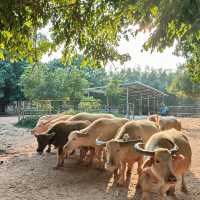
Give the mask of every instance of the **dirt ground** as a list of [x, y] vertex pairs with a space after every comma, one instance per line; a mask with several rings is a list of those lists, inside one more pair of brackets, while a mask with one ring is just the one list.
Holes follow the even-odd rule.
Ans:
[[[104, 171], [100, 171], [91, 167], [82, 166], [77, 164], [77, 160], [73, 158], [66, 160], [64, 168], [61, 170], [52, 170], [56, 163], [56, 153], [54, 150], [51, 154], [44, 153], [43, 155], [39, 155], [35, 152], [36, 144], [35, 138], [30, 134], [30, 130], [13, 127], [17, 118], [9, 117], [0, 117], [0, 160], [4, 162], [0, 166], [0, 200], [47, 200], [45, 199], [54, 200], [108, 200], [129, 199], [140, 200], [141, 192], [135, 190], [136, 176], [133, 172], [130, 183], [125, 187], [118, 187], [114, 184], [110, 173]], [[186, 180], [189, 192], [187, 195], [181, 193], [178, 187], [176, 192], [178, 200], [200, 200], [200, 119], [192, 119], [184, 118], [182, 120], [183, 130], [188, 136], [192, 146], [193, 154], [191, 169], [186, 176]], [[166, 199], [174, 199], [169, 197]]]

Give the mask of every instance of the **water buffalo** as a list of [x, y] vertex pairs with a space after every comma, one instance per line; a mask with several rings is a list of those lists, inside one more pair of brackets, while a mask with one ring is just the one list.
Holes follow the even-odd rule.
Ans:
[[59, 115], [47, 115], [41, 116], [37, 122], [36, 127], [41, 125], [42, 124], [43, 124], [50, 121], [55, 119], [63, 115], [61, 114], [57, 114]]
[[[65, 115], [59, 114], [61, 115], [46, 116], [42, 116], [38, 121], [35, 128], [32, 129], [31, 132], [34, 136], [40, 135], [46, 133], [47, 130], [53, 125], [60, 121], [68, 120], [71, 116], [72, 115]], [[51, 150], [51, 145], [49, 145], [47, 150], [45, 151], [49, 153]]]
[[69, 153], [80, 147], [92, 147], [94, 150], [91, 155], [91, 159], [90, 160], [91, 162], [94, 155], [94, 151], [95, 153], [96, 160], [99, 164], [101, 162], [102, 148], [101, 146], [97, 146], [96, 143], [96, 139], [98, 138], [105, 141], [112, 139], [116, 134], [119, 128], [128, 121], [128, 119], [122, 118], [114, 118], [112, 119], [102, 118], [97, 120], [92, 123], [86, 128], [79, 131], [74, 131], [70, 133], [67, 144], [64, 147], [65, 154]]
[[36, 127], [31, 130], [31, 133], [34, 135], [45, 133], [48, 129], [49, 127], [58, 122], [61, 121], [67, 120], [73, 116], [69, 115], [59, 115], [57, 116], [52, 116], [54, 117], [49, 116], [49, 117], [45, 119], [41, 119], [45, 117], [43, 117], [39, 119], [36, 125]]
[[98, 114], [90, 113], [82, 112], [84, 113], [79, 113], [75, 115], [69, 119], [70, 121], [83, 120], [87, 120], [91, 122], [92, 122], [98, 119], [102, 118], [106, 118], [111, 119], [115, 117], [111, 114], [106, 114], [102, 113]]
[[143, 191], [142, 196], [142, 200], [150, 199], [150, 192], [155, 191], [153, 190], [158, 190], [160, 195], [160, 199], [163, 200], [165, 199], [165, 194], [168, 190], [168, 194], [174, 195], [176, 182], [178, 177], [182, 177], [182, 185], [181, 187], [183, 192], [187, 192], [186, 185], [184, 179], [184, 175], [189, 168], [191, 164], [191, 158], [192, 154], [190, 145], [188, 140], [186, 136], [180, 132], [174, 129], [163, 131], [152, 136], [148, 141], [145, 146], [145, 148], [141, 147], [141, 143], [136, 143], [133, 148], [139, 153], [146, 156], [142, 169], [142, 172], [139, 179], [139, 183]]
[[48, 129], [48, 130], [45, 134], [37, 135], [36, 136], [38, 144], [37, 152], [41, 154], [47, 145], [51, 145], [52, 143], [57, 149], [58, 147], [58, 155], [57, 164], [55, 168], [57, 168], [63, 165], [64, 164], [64, 160], [63, 147], [66, 143], [68, 140], [68, 136], [70, 132], [76, 130], [80, 130], [85, 128], [91, 123], [88, 121], [61, 121], [63, 122], [58, 122]]
[[115, 138], [111, 140], [106, 142], [98, 140], [95, 142], [100, 145], [105, 145], [106, 162], [105, 167], [107, 170], [113, 172], [115, 181], [120, 185], [122, 185], [125, 183], [126, 179], [127, 172], [126, 165], [128, 162], [128, 169], [130, 170], [135, 162], [138, 162], [138, 174], [140, 174], [143, 161], [143, 156], [142, 156], [135, 151], [132, 147], [134, 143], [138, 142], [138, 140], [146, 142], [151, 136], [159, 131], [159, 128], [157, 124], [153, 122], [146, 120], [141, 120], [137, 121], [132, 121], [128, 122], [121, 127], [118, 133], [115, 137]]
[[147, 118], [151, 121], [157, 122], [160, 127], [160, 130], [167, 130], [173, 128], [174, 128], [179, 131], [181, 131], [181, 122], [179, 120], [172, 116], [163, 117], [156, 115], [152, 115]]

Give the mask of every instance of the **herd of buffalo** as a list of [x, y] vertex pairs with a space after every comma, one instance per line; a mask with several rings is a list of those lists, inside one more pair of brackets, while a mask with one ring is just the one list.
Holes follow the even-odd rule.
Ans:
[[98, 168], [103, 168], [113, 173], [115, 182], [120, 185], [125, 184], [128, 176], [135, 162], [137, 162], [137, 170], [138, 176], [137, 187], [142, 188], [142, 200], [150, 200], [149, 196], [152, 191], [159, 193], [160, 200], [164, 200], [165, 195], [175, 195], [175, 187], [179, 178], [181, 181], [181, 191], [187, 193], [187, 188], [184, 180], [184, 176], [191, 164], [191, 148], [188, 139], [181, 131], [181, 124], [179, 120], [174, 117], [161, 117], [157, 115], [152, 115], [144, 120], [129, 120], [125, 118], [116, 117], [110, 114], [102, 114], [80, 113], [72, 116], [63, 114], [44, 116], [39, 119], [35, 128], [31, 132], [36, 137], [38, 145], [37, 152], [41, 154], [47, 146], [46, 152], [50, 152], [52, 144], [57, 150], [57, 165], [53, 168], [58, 169], [64, 165], [64, 160], [68, 158], [73, 154], [79, 152], [80, 157], [80, 161], [88, 165], [93, 164]]

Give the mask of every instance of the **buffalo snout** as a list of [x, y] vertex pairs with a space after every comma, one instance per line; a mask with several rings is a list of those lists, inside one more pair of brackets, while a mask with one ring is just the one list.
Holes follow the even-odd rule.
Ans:
[[168, 177], [168, 180], [167, 181], [171, 184], [175, 184], [177, 182], [177, 178], [172, 174], [171, 173]]

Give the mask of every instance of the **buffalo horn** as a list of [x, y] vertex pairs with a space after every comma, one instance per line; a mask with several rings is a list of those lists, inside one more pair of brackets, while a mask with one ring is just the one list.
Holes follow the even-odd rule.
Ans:
[[144, 143], [139, 142], [133, 145], [135, 150], [139, 153], [140, 153], [147, 156], [153, 156], [154, 154], [154, 152], [153, 151], [149, 151], [142, 148], [141, 145], [144, 145]]

